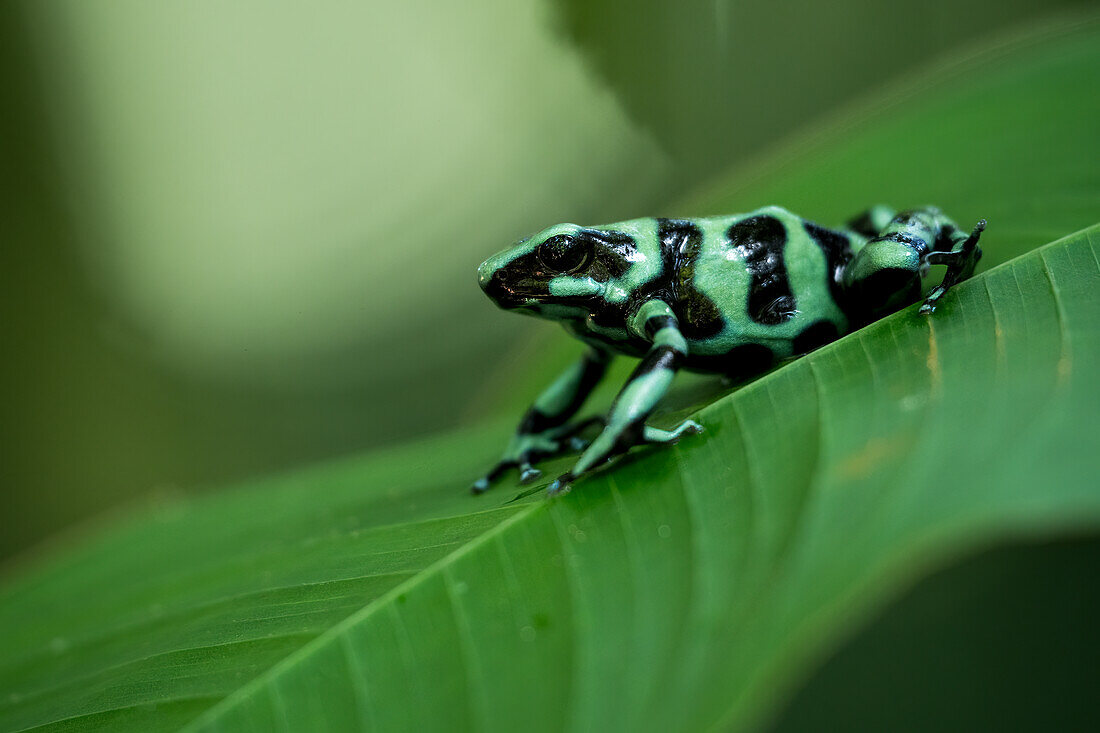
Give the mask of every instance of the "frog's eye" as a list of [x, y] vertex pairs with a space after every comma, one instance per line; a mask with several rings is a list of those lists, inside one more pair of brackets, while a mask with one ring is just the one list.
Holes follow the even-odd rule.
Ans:
[[583, 267], [587, 262], [591, 254], [591, 245], [589, 241], [562, 234], [551, 237], [538, 246], [537, 255], [540, 262], [547, 270], [558, 273], [571, 273]]

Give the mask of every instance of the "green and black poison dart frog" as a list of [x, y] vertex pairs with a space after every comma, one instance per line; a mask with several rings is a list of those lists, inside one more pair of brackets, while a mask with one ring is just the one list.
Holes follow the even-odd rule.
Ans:
[[[771, 205], [747, 214], [689, 219], [642, 218], [603, 226], [554, 225], [486, 260], [479, 268], [480, 286], [498, 306], [557, 321], [588, 346], [585, 354], [538, 397], [523, 419], [500, 461], [471, 487], [478, 494], [509, 469], [517, 467], [523, 484], [540, 478], [535, 462], [571, 450], [582, 451], [573, 468], [550, 484], [549, 494], [565, 492], [578, 477], [637, 444], [672, 443], [703, 428], [691, 419], [668, 431], [644, 424], [665, 393], [678, 369], [717, 373], [741, 379], [765, 371], [778, 360], [804, 354], [852, 330], [921, 299], [921, 280], [932, 263], [948, 266], [943, 281], [926, 298], [919, 312], [929, 315], [950, 286], [971, 276], [982, 252], [977, 245], [986, 221], [979, 221], [969, 236], [934, 207], [897, 213], [876, 205], [840, 229], [826, 228]], [[615, 400], [607, 417], [569, 422], [604, 374], [614, 353], [642, 359]], [[593, 423], [603, 425], [599, 436], [586, 445], [577, 435]]]

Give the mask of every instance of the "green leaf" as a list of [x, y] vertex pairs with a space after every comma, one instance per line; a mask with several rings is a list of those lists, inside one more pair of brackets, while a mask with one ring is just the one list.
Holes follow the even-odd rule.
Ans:
[[199, 728], [233, 730], [263, 715], [284, 716], [290, 729], [343, 725], [336, 712], [387, 729], [508, 729], [530, 719], [546, 729], [688, 729], [753, 722], [785, 689], [794, 671], [818, 653], [829, 636], [937, 559], [1019, 532], [1095, 526], [1100, 517], [1090, 426], [1099, 395], [1089, 368], [1100, 354], [1096, 227], [1002, 267], [959, 289], [949, 316], [923, 322], [911, 309], [791, 365], [703, 409], [698, 415], [709, 435], [668, 451], [656, 451], [584, 483], [568, 500], [529, 505], [436, 566], [395, 589], [211, 711]]
[[[101, 535], [0, 589], [0, 728], [253, 730], [391, 729], [652, 729], [741, 728], [760, 721], [832, 643], [914, 579], [939, 564], [1002, 538], [1100, 527], [1094, 428], [1100, 396], [1094, 373], [1100, 350], [1100, 225], [994, 268], [952, 291], [931, 320], [905, 310], [701, 407], [697, 416], [708, 432], [672, 449], [640, 451], [551, 503], [504, 488], [473, 500], [463, 489], [498, 451], [511, 419], [377, 454], [271, 479], [190, 503], [170, 503]], [[1020, 248], [1090, 213], [1100, 187], [1095, 169], [1095, 98], [1082, 100], [1074, 114], [1004, 116], [1014, 95], [1078, 92], [1100, 60], [1096, 28], [1020, 50], [963, 78], [922, 88], [923, 112], [904, 104], [810, 154], [802, 169], [791, 163], [710, 195], [710, 201], [769, 195], [786, 187], [827, 213], [893, 197], [829, 198], [891, 176], [958, 217], [988, 215], [991, 259], [1004, 241]], [[1051, 140], [1051, 155], [1023, 154], [1002, 163], [993, 153], [979, 179], [943, 165], [966, 151], [944, 129], [1012, 141]], [[907, 132], [944, 141], [917, 161], [903, 154]], [[994, 186], [993, 211], [975, 211], [986, 181]], [[986, 95], [972, 107], [961, 102], [968, 90]], [[1064, 178], [1061, 198], [1044, 193]]]

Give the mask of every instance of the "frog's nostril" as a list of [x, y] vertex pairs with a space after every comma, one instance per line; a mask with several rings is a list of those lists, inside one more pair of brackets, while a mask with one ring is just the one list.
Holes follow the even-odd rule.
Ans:
[[487, 271], [479, 268], [479, 283], [485, 294], [499, 306], [506, 309], [515, 307], [520, 303], [513, 290], [508, 286], [499, 270]]

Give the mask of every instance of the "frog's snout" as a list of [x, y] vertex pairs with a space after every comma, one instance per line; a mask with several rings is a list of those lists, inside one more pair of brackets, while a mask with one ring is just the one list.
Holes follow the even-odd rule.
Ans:
[[487, 260], [480, 265], [478, 269], [479, 285], [489, 298], [502, 308], [512, 308], [517, 306], [515, 294], [506, 284], [499, 269], [491, 265], [492, 260]]
[[507, 291], [501, 279], [498, 271], [490, 265], [490, 261], [487, 260], [478, 267], [478, 278], [480, 287], [490, 298], [499, 303], [501, 297], [506, 295]]
[[478, 274], [479, 284], [483, 291], [488, 292], [493, 273], [492, 269], [489, 265], [489, 261], [485, 261], [478, 266]]

